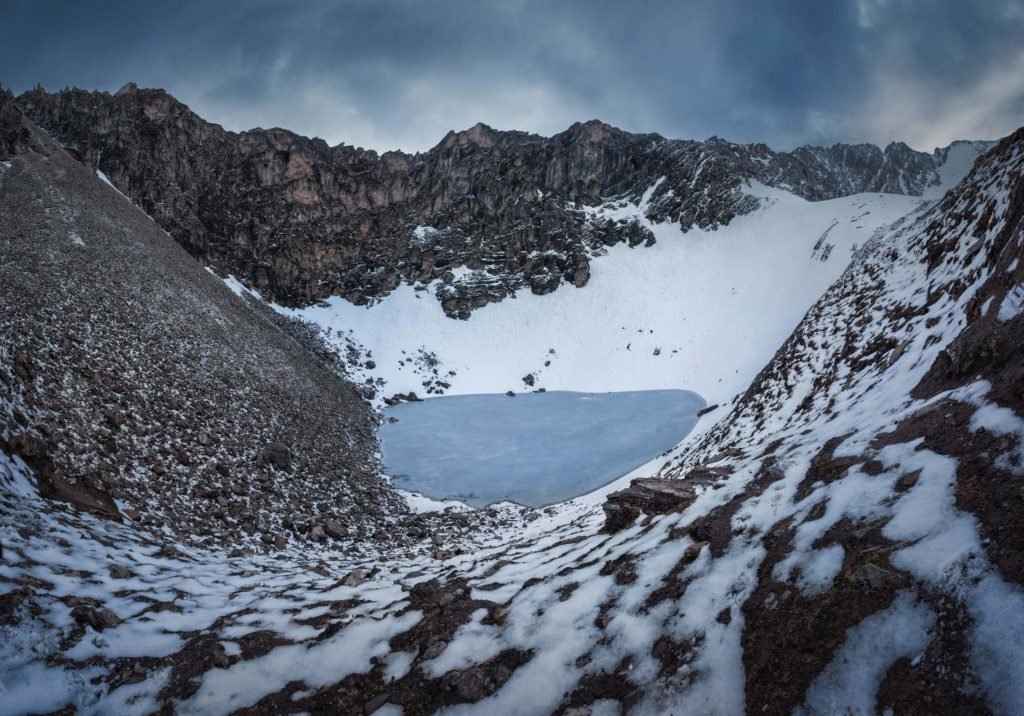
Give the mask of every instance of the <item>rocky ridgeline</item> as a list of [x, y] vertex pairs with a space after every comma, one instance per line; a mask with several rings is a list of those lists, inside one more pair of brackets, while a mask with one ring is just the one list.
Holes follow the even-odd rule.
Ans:
[[813, 201], [868, 191], [918, 194], [935, 183], [946, 153], [924, 154], [897, 142], [884, 149], [864, 144], [776, 152], [761, 144], [738, 145], [715, 137], [703, 142], [666, 139], [656, 134], [631, 134], [597, 121], [579, 123], [550, 138], [519, 132], [497, 131], [480, 123], [464, 132], [452, 132], [426, 153], [375, 152], [303, 137], [279, 128], [233, 133], [203, 120], [163, 90], [141, 90], [131, 83], [114, 94], [73, 89], [51, 94], [37, 88], [17, 98], [27, 115], [67, 146], [82, 161], [100, 169], [191, 253], [223, 274], [236, 275], [266, 296], [287, 305], [303, 305], [334, 294], [359, 304], [387, 294], [402, 282], [436, 283], [435, 293], [449, 316], [467, 318], [472, 310], [522, 289], [545, 295], [565, 283], [583, 287], [590, 277], [590, 259], [611, 244], [653, 244], [654, 236], [637, 219], [608, 219], [592, 209], [607, 203], [640, 203], [647, 220], [676, 222], [685, 229], [717, 227], [758, 206], [741, 188], [749, 179], [784, 188]]

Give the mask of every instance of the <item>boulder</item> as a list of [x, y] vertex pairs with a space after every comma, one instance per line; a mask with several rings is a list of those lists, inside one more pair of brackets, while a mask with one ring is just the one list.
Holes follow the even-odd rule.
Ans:
[[323, 531], [328, 535], [336, 539], [341, 539], [348, 536], [348, 529], [342, 523], [335, 519], [326, 519], [323, 524]]
[[701, 472], [683, 479], [645, 478], [634, 479], [628, 488], [609, 494], [603, 506], [606, 515], [605, 530], [614, 532], [629, 526], [640, 514], [653, 515], [682, 511], [692, 503], [704, 488], [718, 480], [717, 476]]
[[290, 471], [292, 464], [292, 452], [289, 446], [282, 442], [276, 441], [269, 444], [264, 453], [264, 462], [279, 470], [286, 471]]
[[342, 585], [350, 587], [358, 586], [366, 581], [366, 575], [362, 569], [357, 568], [352, 570], [342, 578]]
[[108, 609], [101, 607], [92, 606], [85, 604], [79, 604], [72, 609], [71, 615], [78, 623], [89, 626], [98, 631], [117, 626], [122, 621], [115, 613]]

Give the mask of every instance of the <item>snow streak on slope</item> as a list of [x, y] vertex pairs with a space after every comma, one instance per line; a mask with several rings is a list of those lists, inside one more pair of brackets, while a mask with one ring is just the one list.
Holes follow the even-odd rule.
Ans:
[[567, 288], [542, 297], [527, 293], [477, 311], [468, 321], [450, 320], [427, 292], [405, 284], [372, 307], [359, 307], [337, 298], [319, 307], [287, 312], [333, 330], [342, 347], [346, 336], [363, 345], [376, 366], [372, 371], [357, 370], [356, 376], [385, 379], [382, 395], [413, 391], [423, 396], [426, 381], [447, 383], [447, 394], [495, 393], [528, 389], [522, 379], [532, 373], [535, 388], [592, 392], [686, 387], [699, 392], [711, 404], [726, 402], [743, 390], [812, 303], [848, 264], [853, 247], [864, 244], [876, 229], [899, 218], [919, 204], [919, 199], [895, 195], [862, 195], [812, 203], [780, 190], [756, 185], [748, 190], [762, 200], [762, 208], [716, 231], [681, 232], [676, 224], [652, 224], [645, 216], [646, 204], [608, 203], [593, 212], [603, 219], [635, 220], [651, 229], [658, 241], [653, 246], [632, 248], [620, 243], [592, 263], [592, 278], [584, 289]]
[[939, 199], [969, 173], [975, 162], [995, 144], [990, 141], [957, 141], [944, 148], [936, 149], [935, 154], [942, 159], [938, 165], [939, 183], [924, 190], [922, 197], [928, 199]]

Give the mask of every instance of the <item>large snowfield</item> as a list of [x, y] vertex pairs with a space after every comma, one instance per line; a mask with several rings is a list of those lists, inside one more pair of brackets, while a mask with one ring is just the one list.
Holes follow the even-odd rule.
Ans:
[[277, 309], [305, 319], [343, 337], [347, 335], [363, 346], [377, 367], [356, 372], [356, 378], [372, 377], [387, 380], [382, 395], [415, 391], [422, 396], [427, 375], [415, 365], [420, 352], [436, 355], [438, 375], [451, 386], [445, 394], [501, 393], [529, 389], [521, 379], [531, 373], [538, 389], [590, 392], [683, 388], [698, 392], [710, 405], [727, 403], [745, 389], [815, 300], [847, 268], [854, 248], [864, 244], [876, 230], [904, 215], [923, 202], [920, 198], [886, 194], [865, 194], [812, 203], [779, 189], [756, 185], [748, 190], [763, 201], [761, 208], [717, 230], [682, 232], [676, 224], [652, 224], [644, 215], [644, 205], [609, 203], [594, 212], [610, 218], [635, 218], [653, 231], [658, 241], [651, 247], [614, 246], [592, 262], [592, 277], [584, 289], [566, 285], [543, 297], [522, 290], [515, 298], [484, 306], [463, 322], [446, 317], [430, 286], [425, 291], [406, 284], [370, 307], [357, 306], [338, 298], [303, 310]]
[[[448, 318], [433, 293], [435, 286], [402, 285], [384, 299], [361, 307], [337, 297], [301, 310], [272, 305], [280, 313], [316, 324], [341, 354], [353, 343], [361, 347], [363, 361], [349, 368], [356, 382], [384, 380], [374, 401], [379, 408], [388, 395], [413, 392], [424, 396], [424, 382], [440, 378], [450, 385], [445, 395], [497, 394], [527, 390], [594, 392], [685, 389], [698, 393], [712, 409], [688, 435], [687, 442], [711, 428], [746, 389], [811, 306], [849, 265], [854, 251], [884, 227], [929, 202], [918, 197], [890, 194], [861, 194], [813, 203], [786, 191], [754, 183], [745, 190], [760, 200], [760, 208], [718, 229], [682, 231], [675, 223], [654, 224], [644, 216], [653, 185], [636, 204], [613, 200], [591, 211], [602, 218], [637, 220], [657, 237], [652, 247], [617, 244], [592, 261], [590, 282], [582, 289], [563, 284], [556, 292], [538, 297], [525, 289], [512, 298], [476, 310], [467, 321]], [[665, 454], [565, 506], [572, 512], [600, 504], [605, 495], [628, 484], [634, 477], [655, 474], [669, 459]], [[436, 501], [402, 490], [414, 509], [440, 509], [460, 502]], [[231, 276], [225, 282], [235, 292], [260, 298]], [[532, 387], [523, 382], [527, 375], [534, 377]], [[951, 172], [943, 184], [959, 179]]]

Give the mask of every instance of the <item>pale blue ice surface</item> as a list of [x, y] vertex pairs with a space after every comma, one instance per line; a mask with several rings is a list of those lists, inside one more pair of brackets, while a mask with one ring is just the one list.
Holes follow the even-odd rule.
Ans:
[[380, 429], [384, 465], [397, 487], [438, 499], [458, 499], [476, 508], [507, 499], [534, 508], [570, 499], [602, 486], [640, 466], [679, 443], [697, 425], [697, 412], [706, 406], [701, 396], [685, 389], [605, 393], [550, 392], [520, 394], [514, 397], [498, 394], [451, 396], [387, 407], [384, 418], [397, 417], [398, 423], [384, 422]]

